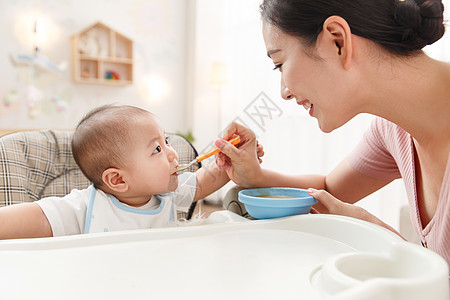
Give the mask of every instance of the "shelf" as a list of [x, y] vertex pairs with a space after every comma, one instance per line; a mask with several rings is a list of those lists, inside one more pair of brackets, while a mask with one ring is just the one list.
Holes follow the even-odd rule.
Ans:
[[83, 78], [83, 79], [82, 83], [91, 84], [96, 84], [122, 86], [128, 85], [133, 83], [132, 82], [128, 80], [110, 80], [106, 79], [90, 78]]
[[98, 84], [124, 86], [133, 83], [133, 45], [132, 41], [104, 24], [98, 22], [72, 37], [73, 71], [73, 80], [78, 83]]
[[108, 57], [95, 57], [87, 55], [80, 55], [80, 60], [89, 60], [96, 61], [109, 62], [125, 64], [133, 64], [133, 60], [129, 58]]

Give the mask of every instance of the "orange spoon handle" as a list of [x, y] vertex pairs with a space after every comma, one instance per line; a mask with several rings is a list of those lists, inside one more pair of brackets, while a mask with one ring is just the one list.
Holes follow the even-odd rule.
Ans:
[[[217, 148], [214, 149], [204, 154], [202, 154], [196, 157], [196, 159], [199, 163], [200, 162], [205, 159], [216, 154], [220, 152], [221, 151]], [[237, 136], [227, 141], [229, 142], [233, 145], [235, 145], [239, 143], [240, 142], [240, 138], [241, 137]]]

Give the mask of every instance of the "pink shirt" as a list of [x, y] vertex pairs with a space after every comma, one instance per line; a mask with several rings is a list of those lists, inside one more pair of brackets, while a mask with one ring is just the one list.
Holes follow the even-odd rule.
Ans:
[[382, 118], [376, 118], [369, 129], [365, 134], [362, 140], [348, 158], [351, 164], [355, 169], [364, 174], [376, 178], [393, 180], [399, 178], [403, 178], [408, 198], [412, 223], [420, 237], [423, 245], [441, 255], [447, 262], [450, 266], [450, 159], [448, 159], [445, 173], [441, 187], [438, 205], [434, 216], [429, 223], [423, 228], [420, 217], [416, 191], [416, 182], [414, 157], [415, 149], [411, 135], [397, 125]]

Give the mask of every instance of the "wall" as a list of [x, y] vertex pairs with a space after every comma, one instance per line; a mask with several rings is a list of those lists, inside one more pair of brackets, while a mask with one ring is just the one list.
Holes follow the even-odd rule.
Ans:
[[[28, 0], [1, 0], [0, 5], [0, 35], [2, 39], [0, 50], [0, 69], [2, 73], [0, 87], [0, 128], [72, 128], [89, 109], [98, 105], [109, 103], [131, 104], [151, 110], [161, 118], [168, 131], [186, 131], [187, 118], [184, 112], [186, 108], [186, 50], [187, 46], [186, 33], [187, 11], [189, 2], [184, 0], [98, 0], [44, 0], [40, 1]], [[134, 84], [123, 87], [77, 84], [71, 82], [71, 54], [70, 37], [98, 20], [134, 41]], [[37, 19], [37, 31], [40, 36], [38, 43], [40, 50], [39, 55], [57, 64], [63, 61], [69, 62], [69, 67], [62, 73], [53, 72], [39, 73], [32, 79], [29, 67], [14, 67], [9, 58], [10, 54], [31, 54], [33, 47], [33, 29], [32, 22]], [[27, 106], [26, 90], [32, 84], [44, 93], [38, 113], [30, 118]], [[66, 110], [60, 111], [63, 107], [60, 103], [67, 104]], [[149, 91], [151, 84], [156, 85]], [[165, 91], [159, 88], [166, 87]]]

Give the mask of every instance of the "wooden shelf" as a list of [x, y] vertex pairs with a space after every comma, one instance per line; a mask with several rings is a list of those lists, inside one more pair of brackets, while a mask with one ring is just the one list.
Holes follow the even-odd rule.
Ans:
[[99, 84], [106, 85], [119, 86], [123, 86], [127, 85], [132, 84], [132, 81], [126, 80], [111, 80], [107, 79], [89, 78], [83, 78], [80, 82], [87, 84]]
[[133, 43], [131, 40], [105, 25], [98, 22], [72, 37], [72, 54], [73, 80], [78, 83], [99, 84], [123, 86], [133, 83]]
[[133, 64], [133, 60], [129, 58], [110, 57], [95, 57], [87, 55], [80, 55], [79, 59], [82, 60], [89, 60], [96, 61], [109, 62], [125, 64]]

